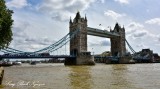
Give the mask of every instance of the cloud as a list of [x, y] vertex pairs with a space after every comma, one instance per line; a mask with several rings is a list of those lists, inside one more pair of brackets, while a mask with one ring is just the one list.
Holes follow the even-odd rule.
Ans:
[[127, 27], [126, 34], [132, 36], [134, 38], [139, 38], [143, 37], [147, 35], [149, 35], [148, 31], [146, 30], [142, 24], [134, 22], [130, 22], [132, 23], [129, 23]]
[[110, 46], [110, 41], [106, 40], [102, 40], [101, 42], [101, 46]]
[[30, 46], [29, 49], [33, 51], [36, 51], [49, 46], [50, 45], [56, 42], [57, 41], [54, 41], [48, 38], [44, 37], [40, 38], [26, 38], [25, 40], [26, 44]]
[[149, 48], [149, 47], [141, 43], [142, 44], [137, 44], [136, 47], [143, 48]]
[[29, 30], [28, 29], [29, 27], [33, 27], [32, 26], [30, 23], [22, 21], [15, 21], [15, 25], [14, 23], [12, 31], [13, 33], [13, 41], [11, 43], [10, 47], [12, 47], [12, 48], [27, 52], [27, 51], [32, 52], [46, 47], [56, 42], [55, 41], [55, 40], [49, 38], [44, 36], [40, 37], [34, 37], [30, 36], [25, 32]]
[[[157, 40], [155, 41], [160, 42], [160, 35], [156, 36]], [[160, 44], [160, 43], [159, 42], [159, 44]]]
[[14, 39], [14, 40], [11, 45], [10, 47], [14, 47], [13, 48], [25, 51], [31, 51], [31, 52], [39, 50], [43, 48], [47, 47], [52, 44], [56, 42], [48, 38], [43, 37], [45, 38], [29, 38], [27, 35], [26, 38], [22, 39]]
[[145, 21], [145, 23], [150, 24], [155, 24], [160, 25], [160, 18], [155, 18]]
[[105, 0], [101, 0], [101, 3], [105, 3]]
[[46, 37], [43, 37], [39, 38], [26, 38], [25, 41], [30, 44], [36, 44], [48, 46], [54, 43], [56, 41], [53, 41]]
[[136, 38], [138, 36], [139, 38], [140, 34], [142, 34], [146, 31], [142, 30], [144, 29], [144, 26], [142, 24], [134, 22], [132, 22], [128, 24], [126, 32], [127, 35], [132, 34], [133, 36], [133, 33]]
[[129, 4], [129, 0], [115, 0], [113, 1], [118, 2], [122, 4]]
[[106, 11], [104, 13], [105, 16], [108, 16], [115, 20], [117, 20], [119, 18], [126, 16], [125, 14], [120, 14], [114, 11], [110, 10]]
[[142, 37], [146, 35], [147, 35], [147, 31], [143, 30], [142, 31], [136, 32], [133, 34], [133, 36], [139, 38], [137, 37]]
[[160, 46], [160, 36], [159, 34], [156, 38], [156, 42], [158, 42], [154, 45]]
[[19, 46], [26, 45], [26, 43], [24, 39], [30, 37], [26, 34], [25, 30], [27, 29], [30, 24], [26, 22], [20, 22], [14, 21], [14, 24], [12, 29], [13, 35], [13, 39], [11, 43], [10, 47], [15, 48], [22, 49], [24, 48], [18, 48], [21, 47]]
[[29, 23], [25, 22], [19, 22], [15, 21], [13, 27], [12, 31], [13, 33], [13, 38], [26, 38], [27, 35], [25, 31], [30, 25]]
[[89, 42], [89, 46], [98, 46], [101, 45], [95, 42]]
[[94, 42], [89, 42], [89, 45], [92, 46], [110, 46], [110, 41], [108, 40], [100, 40], [102, 41]]
[[67, 20], [68, 20], [70, 16], [74, 16], [76, 14], [74, 13], [78, 11], [78, 10], [82, 12], [83, 11], [87, 9], [90, 5], [90, 4], [94, 2], [96, 0], [43, 0], [41, 4], [38, 6], [37, 5], [37, 10], [43, 12], [47, 13], [47, 14], [51, 15], [52, 18], [58, 19], [62, 21]]
[[14, 7], [12, 8], [18, 8], [19, 9], [25, 7], [29, 5], [27, 2], [27, 0], [11, 0], [6, 3], [8, 7], [12, 7], [10, 8]]
[[129, 23], [128, 27], [133, 28], [143, 28], [144, 26], [142, 24], [134, 22], [130, 22], [132, 23]]
[[36, 50], [43, 47], [42, 45], [36, 44], [32, 44], [31, 46], [30, 44], [30, 48], [29, 46], [30, 50], [36, 51], [34, 50]]

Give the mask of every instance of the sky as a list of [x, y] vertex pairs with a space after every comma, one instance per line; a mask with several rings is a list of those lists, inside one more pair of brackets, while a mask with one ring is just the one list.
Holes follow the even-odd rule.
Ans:
[[[136, 52], [140, 51], [143, 49], [150, 48], [155, 53], [160, 53], [160, 14], [159, 12], [160, 8], [160, 4], [159, 0], [5, 0], [8, 8], [14, 11], [12, 18], [13, 18], [14, 22], [12, 29], [13, 35], [13, 39], [9, 47], [16, 49], [29, 52], [35, 51], [46, 47], [54, 43], [64, 36], [69, 32], [69, 22], [70, 16], [73, 20], [78, 10], [82, 17], [87, 16], [88, 22], [88, 27], [98, 28], [104, 30], [109, 30], [108, 26], [113, 29], [117, 21], [122, 27], [124, 26], [126, 33], [126, 38], [130, 44]], [[101, 53], [105, 51], [110, 51], [110, 38], [104, 38], [92, 36], [88, 36], [88, 50], [95, 54]], [[52, 54], [69, 54], [69, 42], [66, 46], [55, 52]], [[127, 46], [127, 50], [130, 51], [128, 48]]]

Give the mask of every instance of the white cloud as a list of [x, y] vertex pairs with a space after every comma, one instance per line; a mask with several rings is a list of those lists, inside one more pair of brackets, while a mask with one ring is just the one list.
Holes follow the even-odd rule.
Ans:
[[110, 41], [108, 40], [102, 40], [101, 42], [101, 46], [110, 46]]
[[131, 35], [133, 37], [142, 37], [147, 34], [147, 31], [145, 30], [143, 25], [139, 23], [133, 22], [132, 22], [128, 24], [126, 32], [127, 35]]
[[154, 38], [156, 38], [156, 43], [157, 41], [160, 45], [160, 35], [158, 35]]
[[130, 22], [132, 23], [129, 23], [127, 27], [126, 34], [133, 37], [134, 38], [139, 38], [143, 37], [147, 35], [149, 35], [148, 31], [146, 30], [142, 24], [134, 22]]
[[129, 4], [129, 0], [115, 0], [115, 2], [118, 2], [122, 4]]
[[110, 46], [110, 41], [108, 40], [102, 40], [95, 42], [92, 41], [92, 43], [90, 40], [89, 45], [92, 46]]
[[24, 32], [31, 24], [30, 23], [21, 21], [22, 22], [14, 21], [14, 24], [12, 29], [13, 33], [13, 36], [16, 37], [23, 37], [27, 34]]
[[105, 0], [101, 0], [101, 3], [105, 3]]
[[139, 31], [135, 31], [137, 32], [133, 33], [133, 36], [139, 38], [137, 37], [142, 37], [146, 35], [147, 35], [148, 32], [146, 30], [143, 30]]
[[143, 28], [144, 26], [142, 24], [134, 22], [131, 22], [128, 26], [128, 27], [133, 28]]
[[[34, 51], [40, 48], [42, 48], [43, 46], [38, 44], [33, 44], [30, 46], [30, 50], [33, 50]], [[34, 50], [33, 49], [34, 49]]]
[[81, 12], [85, 10], [89, 7], [91, 3], [95, 1], [96, 0], [43, 0], [42, 4], [41, 4], [36, 8], [40, 11], [45, 12], [50, 15], [51, 15], [52, 18], [58, 19], [63, 21], [64, 20], [70, 19], [69, 18], [70, 16], [74, 16], [77, 11], [81, 11]]
[[110, 10], [106, 11], [105, 10], [104, 15], [105, 15], [110, 17], [115, 20], [117, 20], [119, 18], [126, 16], [125, 14], [120, 14], [114, 11]]
[[149, 48], [149, 47], [141, 43], [142, 44], [137, 44], [136, 47], [143, 48]]
[[36, 38], [31, 38], [27, 37], [29, 38], [25, 38], [25, 41], [30, 44], [36, 44], [39, 45], [37, 44], [42, 45], [48, 46], [54, 43], [56, 41], [53, 41], [50, 39], [46, 37]]
[[148, 20], [144, 23], [151, 24], [155, 24], [160, 25], [160, 18], [154, 18], [149, 20]]
[[[35, 29], [34, 30], [33, 25], [34, 24], [30, 23], [30, 21], [32, 22], [34, 22], [29, 19], [29, 22], [27, 20], [23, 21], [21, 18], [21, 20], [17, 20], [17, 18], [14, 22], [13, 29], [12, 27], [13, 37], [13, 41], [11, 43], [10, 47], [11, 47], [15, 49], [27, 52], [27, 51], [32, 52], [46, 47], [54, 43], [55, 41], [55, 39], [51, 39], [47, 36], [42, 35], [40, 36], [32, 36], [29, 34], [26, 33], [31, 31], [28, 30], [34, 31]], [[34, 25], [38, 27], [41, 25], [35, 24]], [[37, 33], [39, 34], [42, 32], [39, 32], [43, 30], [41, 30]], [[36, 23], [38, 23], [37, 20]], [[27, 16], [26, 18], [28, 19]], [[34, 34], [36, 35], [35, 32]], [[37, 32], [37, 29], [36, 30]]]
[[12, 47], [19, 50], [30, 51], [36, 51], [43, 48], [47, 47], [52, 44], [56, 42], [51, 40], [51, 39], [43, 37], [39, 38], [38, 37], [36, 38], [31, 38], [28, 36], [25, 37], [21, 38], [14, 38], [14, 40], [11, 44], [10, 47]]
[[19, 8], [19, 9], [29, 5], [27, 2], [27, 0], [12, 0], [8, 2], [7, 1], [7, 5], [8, 7]]

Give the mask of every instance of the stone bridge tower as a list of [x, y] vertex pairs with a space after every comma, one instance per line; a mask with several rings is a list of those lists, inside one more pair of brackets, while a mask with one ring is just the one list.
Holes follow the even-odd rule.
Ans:
[[92, 57], [90, 52], [87, 52], [87, 19], [85, 15], [85, 19], [84, 17], [83, 19], [78, 11], [74, 19], [73, 18], [73, 22], [71, 18], [70, 20], [69, 25], [69, 30], [70, 32], [74, 32], [75, 30], [79, 30], [78, 34], [73, 38], [70, 40], [70, 55], [73, 55], [77, 57], [76, 62], [76, 64], [94, 64], [93, 58], [95, 57]]
[[120, 57], [120, 61], [118, 62], [122, 63], [125, 63], [125, 59], [122, 58], [124, 57], [126, 52], [125, 37], [125, 28], [123, 27], [122, 29], [121, 26], [120, 27], [118, 23], [117, 22], [113, 30], [109, 31], [112, 32], [114, 32], [119, 34], [121, 36], [117, 37], [114, 37], [110, 38], [111, 42], [111, 52], [112, 56], [116, 56]]

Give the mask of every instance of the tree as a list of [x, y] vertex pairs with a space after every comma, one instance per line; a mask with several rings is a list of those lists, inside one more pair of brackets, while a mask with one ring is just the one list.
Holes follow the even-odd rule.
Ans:
[[12, 41], [12, 37], [13, 33], [12, 35], [12, 30], [11, 30], [13, 22], [12, 17], [12, 15], [13, 11], [8, 9], [5, 4], [5, 1], [4, 0], [0, 0], [0, 49], [2, 49], [8, 47], [11, 41]]

